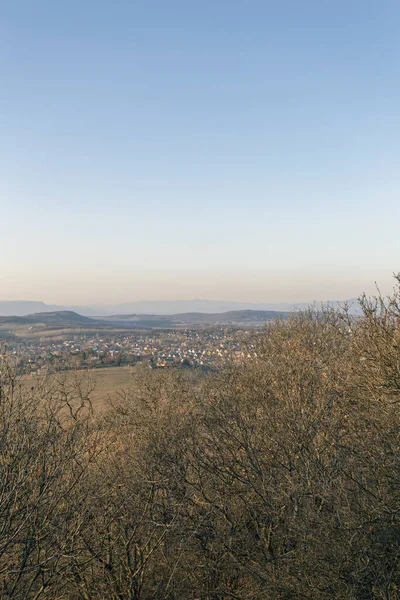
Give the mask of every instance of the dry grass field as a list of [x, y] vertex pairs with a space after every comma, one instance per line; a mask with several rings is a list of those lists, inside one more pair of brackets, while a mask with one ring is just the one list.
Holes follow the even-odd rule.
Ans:
[[[124, 366], [122, 367], [111, 367], [99, 369], [61, 372], [53, 375], [48, 376], [49, 384], [57, 388], [57, 383], [61, 380], [75, 379], [78, 378], [82, 380], [93, 390], [90, 395], [95, 411], [104, 410], [107, 406], [107, 399], [119, 393], [117, 392], [130, 386], [135, 368]], [[21, 378], [21, 385], [27, 388], [31, 388], [39, 384], [42, 380], [42, 376], [28, 375]]]

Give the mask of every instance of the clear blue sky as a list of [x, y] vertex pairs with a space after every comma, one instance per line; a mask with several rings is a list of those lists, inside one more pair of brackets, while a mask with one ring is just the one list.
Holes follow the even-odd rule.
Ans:
[[374, 279], [388, 289], [392, 272], [400, 269], [400, 3], [396, 0], [259, 0], [124, 0], [3, 0], [0, 5], [0, 213], [1, 224], [0, 299], [38, 299], [50, 302], [104, 302], [201, 297], [265, 302], [344, 298], [372, 288]]

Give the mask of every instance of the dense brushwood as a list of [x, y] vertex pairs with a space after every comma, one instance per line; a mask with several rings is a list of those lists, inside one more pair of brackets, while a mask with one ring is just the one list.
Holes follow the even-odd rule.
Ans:
[[400, 295], [399, 285], [391, 298], [362, 299], [363, 317], [353, 318], [344, 311], [307, 312], [267, 326], [255, 354], [217, 375], [196, 377], [171, 370], [163, 373], [142, 370], [129, 390], [114, 395], [108, 412], [100, 417], [91, 411], [89, 379], [67, 376], [48, 389], [45, 381], [30, 391], [20, 385], [11, 365], [4, 360], [0, 377], [0, 598], [35, 598], [101, 600], [202, 599], [286, 599], [394, 600], [400, 597]]

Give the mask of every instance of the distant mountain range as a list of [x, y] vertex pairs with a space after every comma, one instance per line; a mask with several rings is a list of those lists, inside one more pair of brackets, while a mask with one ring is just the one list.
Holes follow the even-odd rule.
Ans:
[[[43, 302], [35, 301], [0, 301], [0, 316], [17, 316], [58, 311], [73, 311], [81, 315], [89, 317], [99, 317], [138, 314], [155, 315], [174, 315], [186, 313], [199, 313], [214, 314], [241, 310], [291, 312], [296, 309], [303, 310], [310, 306], [310, 303], [265, 303], [261, 304], [241, 302], [219, 301], [195, 299], [186, 301], [142, 301], [112, 305], [99, 305], [71, 306], [49, 305]], [[352, 312], [358, 312], [358, 302], [355, 298], [347, 301], [352, 305]], [[342, 305], [344, 302], [333, 301], [326, 303], [332, 306]], [[317, 302], [315, 307], [320, 307], [323, 303]]]

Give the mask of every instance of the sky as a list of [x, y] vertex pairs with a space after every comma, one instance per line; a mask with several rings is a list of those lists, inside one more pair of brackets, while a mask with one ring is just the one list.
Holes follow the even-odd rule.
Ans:
[[396, 0], [167, 0], [1, 0], [0, 17], [0, 300], [40, 300], [51, 303], [98, 303], [199, 298], [253, 302], [300, 302], [351, 298], [374, 290], [375, 280], [384, 292], [392, 289], [392, 273], [400, 270], [400, 3]]

